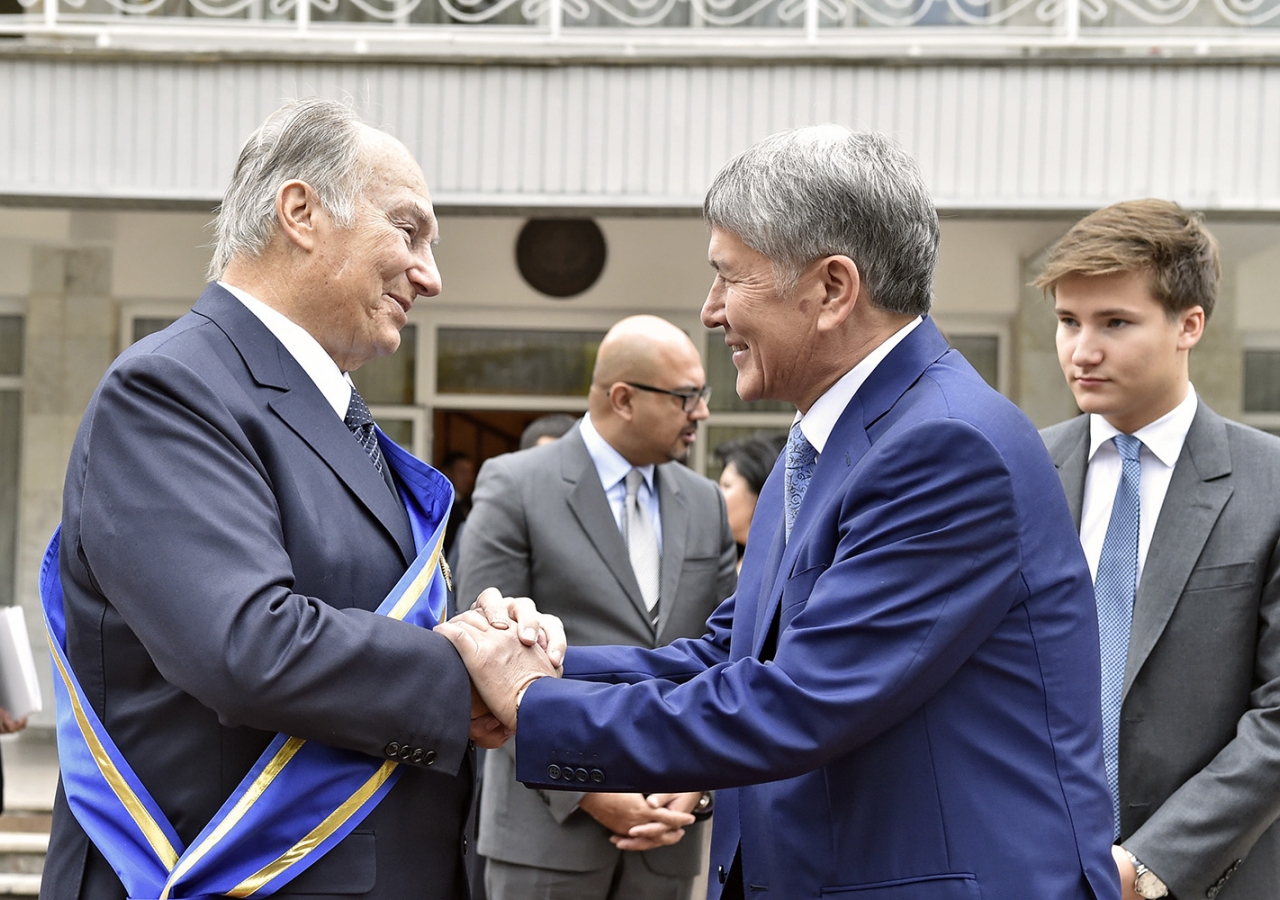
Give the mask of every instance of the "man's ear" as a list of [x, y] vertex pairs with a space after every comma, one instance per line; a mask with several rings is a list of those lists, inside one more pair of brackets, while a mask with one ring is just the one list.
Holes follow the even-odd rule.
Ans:
[[623, 382], [615, 382], [609, 387], [608, 396], [613, 414], [625, 421], [631, 421], [635, 413], [633, 402], [635, 391]]
[[862, 286], [860, 273], [856, 265], [849, 257], [842, 255], [832, 255], [818, 261], [817, 277], [823, 292], [818, 327], [831, 330], [839, 327], [852, 313], [858, 302]]
[[317, 240], [317, 229], [324, 214], [317, 195], [310, 185], [300, 180], [292, 180], [284, 184], [277, 193], [275, 206], [277, 218], [282, 234], [293, 244], [306, 251], [314, 250]]
[[1177, 349], [1182, 350], [1189, 350], [1196, 345], [1203, 335], [1205, 324], [1205, 314], [1203, 308], [1197, 305], [1179, 313], [1178, 324], [1178, 338]]

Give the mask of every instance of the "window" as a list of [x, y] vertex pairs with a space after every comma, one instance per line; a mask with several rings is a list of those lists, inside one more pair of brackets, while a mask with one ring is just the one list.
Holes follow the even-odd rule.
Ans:
[[1009, 342], [1009, 329], [1006, 321], [1002, 319], [987, 320], [981, 317], [949, 317], [935, 317], [935, 322], [951, 347], [959, 351], [988, 384], [1007, 396], [1009, 392], [1008, 373], [1010, 368], [1007, 353]]
[[436, 390], [443, 394], [492, 394], [585, 397], [589, 389], [596, 356], [604, 331], [568, 331], [532, 329], [460, 328], [444, 327], [438, 332]]
[[1245, 423], [1272, 433], [1280, 434], [1280, 333], [1253, 332], [1245, 335], [1246, 344], [1243, 355], [1242, 418]]
[[[394, 355], [373, 360], [354, 373], [352, 380], [368, 404], [379, 426], [392, 440], [421, 457], [430, 443], [425, 410], [414, 405], [417, 389], [418, 327], [410, 323], [402, 331], [401, 348]], [[127, 305], [122, 311], [120, 332], [123, 338], [122, 349], [149, 335], [162, 330], [186, 313], [186, 308], [177, 304], [157, 304], [153, 305]]]
[[16, 304], [0, 301], [0, 421], [14, 425], [0, 429], [0, 606], [10, 606], [16, 602], [16, 557], [22, 422], [22, 376], [24, 364], [24, 320]]

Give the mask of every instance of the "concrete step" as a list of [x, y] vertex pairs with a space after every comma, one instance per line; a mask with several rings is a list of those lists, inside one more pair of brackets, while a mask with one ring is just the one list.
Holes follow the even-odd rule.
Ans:
[[40, 891], [41, 874], [6, 874], [0, 873], [0, 896], [37, 897]]
[[42, 871], [45, 857], [48, 847], [49, 835], [33, 832], [0, 832], [0, 875], [20, 874], [29, 875], [39, 875]]
[[44, 812], [11, 811], [0, 816], [0, 896], [34, 897], [39, 895], [41, 876], [48, 847], [51, 816]]

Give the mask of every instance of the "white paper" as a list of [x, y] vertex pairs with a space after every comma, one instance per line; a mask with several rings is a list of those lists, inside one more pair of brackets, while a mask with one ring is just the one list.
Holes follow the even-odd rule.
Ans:
[[0, 706], [7, 710], [13, 718], [21, 719], [42, 708], [42, 700], [33, 656], [22, 608], [17, 606], [0, 607]]

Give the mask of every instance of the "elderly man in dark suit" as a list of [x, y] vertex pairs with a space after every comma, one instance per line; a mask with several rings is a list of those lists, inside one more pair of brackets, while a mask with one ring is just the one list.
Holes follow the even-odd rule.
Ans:
[[1102, 765], [1096, 618], [1085, 564], [1053, 466], [1032, 424], [951, 349], [927, 315], [939, 233], [935, 211], [915, 162], [885, 137], [827, 125], [768, 137], [729, 163], [715, 178], [704, 205], [714, 279], [701, 316], [731, 347], [741, 398], [790, 400], [799, 410], [785, 452], [759, 497], [737, 590], [711, 617], [707, 635], [656, 649], [575, 646], [566, 654], [563, 680], [542, 677], [540, 653], [505, 638], [474, 612], [438, 627], [458, 644], [490, 709], [516, 733], [517, 778], [540, 788], [631, 790], [718, 788], [711, 860], [713, 897], [947, 900], [982, 897], [1111, 900], [1119, 894], [1108, 842], [1108, 803]]
[[[655, 316], [634, 316], [617, 323], [601, 342], [589, 394], [589, 414], [550, 445], [491, 459], [482, 467], [463, 545], [458, 581], [462, 596], [474, 596], [491, 585], [510, 595], [531, 597], [542, 611], [557, 614], [575, 645], [624, 644], [650, 648], [703, 633], [707, 617], [734, 588], [735, 550], [724, 501], [714, 483], [681, 465], [707, 411], [704, 372], [696, 349], [684, 331]], [[479, 850], [488, 859], [486, 883], [490, 900], [523, 900], [530, 897], [567, 900], [680, 900], [689, 896], [693, 879], [705, 862], [700, 825], [684, 828], [703, 793], [690, 791], [655, 805], [642, 793], [613, 794], [533, 790], [515, 781], [515, 757], [508, 747], [487, 754], [481, 806]], [[627, 529], [631, 509], [642, 510], [651, 528], [653, 554], [637, 564], [641, 538]], [[662, 825], [668, 831], [636, 853], [637, 842], [620, 840], [641, 822]]]
[[1219, 276], [1217, 245], [1198, 217], [1165, 200], [1118, 203], [1084, 218], [1053, 248], [1038, 284], [1054, 294], [1059, 361], [1083, 415], [1042, 433], [1055, 461], [1096, 580], [1102, 652], [1104, 745], [1114, 808], [1114, 850], [1125, 898], [1273, 898], [1280, 888], [1280, 660], [1280, 439], [1217, 416], [1197, 395], [1189, 380], [1189, 358], [1215, 305]]
[[[219, 215], [211, 284], [186, 317], [128, 350], [110, 367], [90, 403], [74, 445], [66, 479], [60, 561], [53, 557], [44, 587], [51, 623], [65, 624], [64, 656], [57, 658], [70, 702], [59, 704], [59, 742], [64, 764], [41, 895], [49, 900], [121, 900], [149, 883], [151, 865], [173, 883], [195, 875], [201, 861], [184, 852], [216, 815], [220, 826], [199, 840], [210, 858], [235, 842], [210, 878], [223, 878], [234, 864], [248, 867], [241, 897], [260, 886], [317, 897], [454, 899], [464, 895], [462, 828], [473, 787], [469, 736], [494, 737], [473, 724], [473, 699], [466, 670], [451, 644], [429, 629], [443, 605], [443, 588], [432, 575], [439, 546], [420, 546], [447, 514], [450, 492], [442, 477], [380, 438], [347, 375], [375, 356], [394, 352], [416, 296], [435, 296], [442, 286], [432, 251], [438, 230], [424, 176], [403, 144], [359, 122], [343, 105], [317, 100], [292, 103], [271, 116], [245, 145]], [[410, 625], [402, 607], [375, 614], [411, 562], [425, 560], [413, 597], [429, 597], [427, 612]], [[358, 789], [312, 829], [299, 819], [337, 771], [357, 773]], [[254, 829], [259, 814], [299, 832], [296, 845], [279, 858], [254, 859], [280, 832]]]

